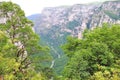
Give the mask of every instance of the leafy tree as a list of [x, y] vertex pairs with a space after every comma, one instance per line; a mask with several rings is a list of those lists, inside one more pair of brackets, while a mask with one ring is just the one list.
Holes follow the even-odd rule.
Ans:
[[[110, 71], [112, 68], [116, 69], [120, 69], [120, 63], [119, 65], [120, 60], [119, 59], [119, 55], [120, 51], [119, 50], [120, 30], [120, 25], [113, 25], [103, 24], [103, 27], [101, 28], [99, 27], [91, 31], [88, 31], [84, 33], [84, 35], [83, 39], [79, 40], [80, 39], [70, 37], [69, 36], [68, 41], [63, 47], [64, 51], [69, 58], [69, 61], [64, 70], [64, 77], [68, 78], [68, 80], [87, 80], [93, 75], [98, 74], [100, 73], [95, 73], [101, 71], [99, 72], [105, 71], [112, 72]], [[103, 67], [102, 69], [99, 67]], [[96, 79], [93, 80], [97, 80], [97, 77]], [[112, 74], [115, 75], [117, 74]], [[102, 78], [100, 79], [102, 80]]]
[[[11, 2], [2, 2], [0, 5], [1, 14], [0, 15], [5, 21], [1, 24], [0, 25], [0, 31], [4, 32], [5, 33], [5, 37], [0, 32], [0, 36], [4, 38], [0, 38], [2, 42], [0, 44], [1, 44], [0, 47], [0, 57], [3, 62], [4, 63], [0, 64], [0, 68], [4, 71], [0, 71], [4, 73], [1, 73], [2, 76], [2, 74], [4, 75], [6, 80], [25, 80], [25, 79], [29, 80], [36, 75], [36, 64], [39, 64], [46, 60], [48, 61], [50, 59], [45, 59], [49, 57], [45, 57], [46, 54], [44, 53], [47, 53], [48, 49], [47, 47], [45, 48], [44, 46], [44, 48], [39, 45], [39, 37], [34, 33], [32, 29], [33, 23], [25, 17], [24, 11], [19, 7], [20, 6]], [[11, 76], [6, 75], [8, 72]], [[39, 72], [43, 70], [39, 70], [38, 73], [41, 73]], [[7, 64], [9, 65], [4, 65]], [[9, 69], [10, 67], [10, 71]], [[36, 56], [38, 57], [35, 57]], [[4, 67], [5, 66], [7, 67]]]
[[102, 71], [99, 71], [93, 74], [95, 75], [91, 76], [89, 80], [119, 80], [120, 78], [120, 70], [118, 69], [111, 68], [110, 71], [106, 70]]
[[12, 70], [17, 68], [19, 65], [19, 63], [15, 62], [15, 58], [13, 57], [12, 56], [14, 52], [14, 50], [10, 50], [11, 48], [15, 48], [15, 46], [9, 42], [9, 38], [8, 40], [7, 36], [5, 36], [5, 33], [1, 31], [0, 32], [0, 75], [3, 79], [3, 75], [6, 76], [10, 75], [8, 76], [10, 76], [9, 79], [11, 79], [12, 76], [13, 79], [12, 75], [13, 77], [13, 73], [11, 73]]

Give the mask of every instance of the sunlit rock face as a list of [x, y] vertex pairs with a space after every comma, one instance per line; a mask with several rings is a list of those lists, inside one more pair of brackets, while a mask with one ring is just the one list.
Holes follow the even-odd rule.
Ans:
[[96, 4], [85, 4], [87, 5], [80, 4], [76, 4], [72, 6], [68, 6], [54, 7], [45, 8], [42, 12], [39, 17], [38, 16], [35, 22], [35, 31], [40, 34], [49, 34], [49, 30], [53, 29], [54, 28], [59, 28], [58, 34], [60, 35], [63, 33], [61, 32], [66, 32], [71, 34], [72, 35], [80, 38], [80, 36], [79, 36], [81, 32], [83, 32], [86, 28], [90, 29], [94, 29], [96, 26], [100, 26], [104, 23], [107, 23], [120, 24], [120, 1], [107, 1], [107, 2]]
[[103, 3], [99, 8], [95, 10], [94, 15], [92, 16], [90, 25], [89, 25], [91, 29], [95, 28], [97, 26], [102, 26], [103, 23], [109, 23], [116, 24], [120, 24], [120, 1], [113, 1], [115, 2], [111, 1], [110, 1]]

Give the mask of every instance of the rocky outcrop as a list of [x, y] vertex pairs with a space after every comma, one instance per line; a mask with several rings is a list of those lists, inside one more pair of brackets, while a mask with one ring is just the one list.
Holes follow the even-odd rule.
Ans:
[[95, 28], [96, 26], [100, 26], [104, 23], [110, 23], [119, 24], [120, 22], [120, 1], [108, 1], [103, 3], [97, 4], [87, 4], [85, 5], [81, 4], [77, 4], [72, 6], [68, 6], [56, 7], [46, 8], [42, 11], [41, 16], [39, 16], [40, 19], [39, 20], [37, 16], [37, 19], [35, 23], [36, 24], [35, 27], [36, 32], [40, 33], [41, 34], [47, 33], [49, 29], [53, 28], [55, 26], [60, 28], [59, 31], [60, 33], [65, 32], [70, 33], [70, 34], [79, 38], [81, 37], [81, 34], [86, 28], [91, 29]]
[[97, 26], [102, 26], [103, 23], [109, 23], [116, 24], [120, 24], [120, 1], [108, 1], [104, 3], [102, 5], [96, 9], [95, 10], [94, 14], [91, 19], [91, 21], [89, 27], [92, 29]]

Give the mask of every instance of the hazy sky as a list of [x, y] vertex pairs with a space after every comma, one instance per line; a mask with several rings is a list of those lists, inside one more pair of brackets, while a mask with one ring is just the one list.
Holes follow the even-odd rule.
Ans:
[[1, 1], [11, 1], [20, 5], [21, 7], [25, 12], [26, 16], [31, 15], [36, 13], [40, 13], [44, 7], [55, 7], [56, 6], [67, 5], [80, 4], [93, 2], [100, 1], [104, 1], [102, 0], [0, 0]]

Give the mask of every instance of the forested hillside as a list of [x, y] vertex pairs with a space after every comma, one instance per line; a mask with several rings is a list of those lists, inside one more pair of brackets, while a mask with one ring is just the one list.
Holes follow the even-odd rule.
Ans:
[[[24, 11], [20, 7], [20, 6], [14, 3], [10, 2], [1, 2], [0, 5], [0, 80], [120, 80], [120, 1], [109, 1], [102, 3], [97, 4], [80, 5], [82, 4], [73, 5], [72, 7], [66, 6], [59, 7], [55, 8], [50, 8], [46, 10], [40, 15], [36, 14], [29, 18], [25, 17]], [[34, 33], [33, 26], [35, 30]], [[28, 20], [31, 19], [32, 21]]]
[[35, 31], [41, 38], [42, 44], [48, 45], [50, 48], [51, 54], [53, 58], [54, 62], [54, 64], [53, 68], [59, 75], [60, 73], [64, 67], [64, 66], [67, 62], [67, 57], [66, 57], [61, 49], [61, 45], [63, 45], [66, 41], [66, 37], [70, 35], [78, 38], [82, 38], [82, 34], [86, 28], [87, 29], [93, 30], [96, 27], [101, 27], [103, 23], [116, 24], [120, 24], [120, 1], [105, 1], [107, 2], [100, 3], [82, 4], [77, 4], [69, 6], [50, 7], [49, 7], [42, 10], [41, 14], [37, 14], [35, 19], [35, 15], [27, 17], [30, 19], [34, 22], [35, 25], [34, 26]]

